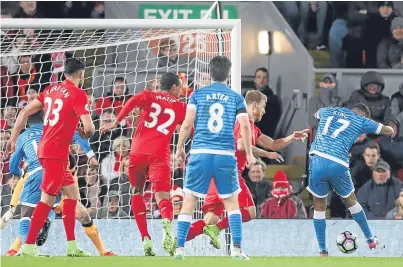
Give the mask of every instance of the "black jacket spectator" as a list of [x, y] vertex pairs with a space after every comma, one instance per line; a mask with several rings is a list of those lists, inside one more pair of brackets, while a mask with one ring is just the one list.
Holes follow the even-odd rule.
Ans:
[[384, 91], [385, 83], [383, 77], [379, 73], [375, 71], [368, 71], [362, 76], [360, 86], [361, 84], [361, 89], [354, 91], [345, 105], [349, 108], [352, 108], [355, 104], [362, 103], [368, 106], [371, 112], [371, 116], [373, 120], [380, 122], [386, 121], [389, 117], [391, 113], [390, 109], [391, 103], [390, 99], [386, 96], [382, 94], [383, 89]]
[[386, 38], [381, 41], [378, 47], [377, 52], [377, 68], [395, 68], [399, 69], [403, 68], [402, 60], [403, 56], [403, 17], [397, 17], [393, 19], [391, 27], [392, 32], [392, 36]]
[[399, 137], [399, 123], [396, 119], [392, 119], [386, 124], [391, 127], [395, 129], [395, 134], [391, 137], [387, 136], [383, 136], [379, 137], [378, 142], [380, 146], [381, 150], [382, 158], [390, 164], [392, 170], [392, 174], [396, 175], [395, 171], [397, 172], [398, 170], [403, 168], [403, 137]]
[[403, 132], [403, 83], [399, 85], [399, 91], [392, 95], [391, 100], [391, 114], [399, 123], [400, 124], [399, 135], [402, 136]]
[[[376, 14], [370, 14], [365, 24], [363, 36], [363, 41], [366, 57], [366, 64], [365, 64], [367, 68], [377, 68], [377, 48], [379, 44], [382, 40], [390, 35], [390, 30], [392, 19], [396, 16], [392, 13], [387, 16], [378, 11]], [[392, 3], [391, 1], [387, 3]]]
[[381, 219], [386, 217], [387, 213], [395, 207], [395, 202], [398, 197], [403, 186], [403, 183], [396, 179], [390, 176], [390, 167], [385, 161], [380, 161], [375, 165], [373, 173], [373, 179], [364, 184], [358, 192], [357, 197], [358, 202], [362, 205], [368, 219]]
[[262, 132], [264, 134], [270, 137], [274, 138], [274, 134], [279, 121], [282, 114], [282, 104], [281, 100], [278, 96], [274, 94], [273, 90], [268, 86], [259, 91], [261, 91], [267, 97], [267, 101], [265, 109], [265, 113], [260, 121], [256, 123], [258, 127]]
[[380, 148], [378, 144], [373, 141], [366, 146], [362, 155], [363, 160], [358, 160], [352, 169], [351, 173], [352, 178], [356, 191], [372, 177], [372, 169], [380, 159], [381, 154], [380, 153]]
[[356, 164], [358, 161], [362, 159], [362, 155], [365, 149], [368, 145], [370, 141], [369, 140], [366, 136], [366, 134], [364, 134], [357, 139], [357, 140], [352, 146], [350, 150], [350, 168], [353, 168]]

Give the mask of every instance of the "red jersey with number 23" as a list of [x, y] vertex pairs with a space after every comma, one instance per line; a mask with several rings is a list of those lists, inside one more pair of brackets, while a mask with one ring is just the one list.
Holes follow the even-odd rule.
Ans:
[[[242, 137], [241, 134], [239, 121], [237, 121], [234, 128], [235, 145], [236, 149], [235, 155], [237, 159], [238, 173], [240, 175], [241, 175], [245, 168], [247, 164], [247, 161], [245, 152], [242, 152], [238, 150], [237, 140]], [[252, 145], [255, 146], [257, 142], [257, 140], [261, 134], [261, 130], [250, 120], [250, 124], [252, 132]]]
[[38, 158], [50, 158], [55, 159], [68, 160], [69, 148], [71, 143], [81, 115], [89, 114], [89, 108], [87, 104], [87, 96], [83, 90], [75, 86], [72, 82], [66, 80], [55, 85], [49, 86], [36, 98], [44, 105], [44, 128], [42, 137], [38, 147]]
[[133, 137], [131, 149], [130, 153], [141, 154], [145, 155], [166, 156], [170, 156], [170, 142], [177, 125], [182, 123], [184, 120], [186, 112], [186, 104], [181, 102], [168, 92], [154, 92], [147, 90], [145, 90], [140, 93], [132, 97], [131, 97], [117, 117], [118, 122], [122, 121], [133, 109], [140, 107], [141, 109], [137, 127]]

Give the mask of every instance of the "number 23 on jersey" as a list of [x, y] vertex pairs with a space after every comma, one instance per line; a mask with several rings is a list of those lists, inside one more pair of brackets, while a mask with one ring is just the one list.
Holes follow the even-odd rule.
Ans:
[[44, 99], [46, 114], [45, 112], [44, 120], [44, 124], [45, 126], [49, 124], [51, 126], [52, 126], [56, 125], [60, 118], [60, 112], [63, 106], [63, 101], [60, 99], [55, 99], [53, 102], [51, 97], [47, 97]]

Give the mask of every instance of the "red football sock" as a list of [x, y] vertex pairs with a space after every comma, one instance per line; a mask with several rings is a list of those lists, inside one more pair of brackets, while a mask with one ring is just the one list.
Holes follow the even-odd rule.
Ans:
[[170, 221], [174, 220], [173, 219], [173, 207], [171, 202], [167, 199], [162, 199], [159, 203], [159, 209], [162, 219], [167, 219]]
[[132, 203], [132, 210], [140, 233], [143, 241], [145, 237], [151, 238], [148, 232], [147, 225], [146, 214], [147, 212], [143, 196], [141, 195], [133, 195], [131, 205]]
[[42, 229], [45, 223], [49, 213], [51, 209], [51, 207], [46, 204], [42, 202], [39, 202], [33, 213], [31, 218], [31, 222], [29, 232], [26, 240], [26, 244], [35, 244], [38, 235], [40, 230]]
[[[221, 230], [226, 229], [229, 227], [229, 221], [228, 217], [226, 217], [222, 219], [217, 223], [217, 227]], [[249, 212], [245, 209], [240, 209], [241, 214], [242, 218], [242, 222], [247, 222], [251, 220], [251, 218]]]
[[67, 241], [70, 241], [75, 240], [75, 232], [76, 216], [76, 212], [77, 200], [69, 199], [64, 199], [63, 207], [62, 212], [62, 217], [67, 239]]
[[202, 234], [203, 233], [203, 229], [206, 225], [204, 221], [205, 220], [199, 220], [191, 224], [187, 237], [186, 241], [189, 241], [193, 239], [197, 236]]

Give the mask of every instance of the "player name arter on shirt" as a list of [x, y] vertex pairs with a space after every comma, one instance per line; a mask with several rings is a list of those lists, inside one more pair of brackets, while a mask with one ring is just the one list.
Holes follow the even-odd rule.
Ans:
[[156, 97], [157, 100], [161, 100], [171, 102], [177, 102], [177, 99], [171, 98], [172, 97], [162, 96], [159, 95], [157, 96]]
[[207, 101], [212, 100], [220, 100], [226, 102], [229, 98], [230, 97], [224, 94], [218, 93], [212, 93], [211, 95], [207, 95], [206, 98]]
[[60, 91], [64, 96], [64, 98], [66, 98], [70, 96], [70, 95], [65, 87], [59, 86], [54, 86], [49, 90], [47, 91], [47, 95], [51, 93], [51, 92]]

